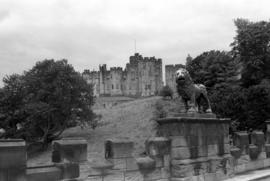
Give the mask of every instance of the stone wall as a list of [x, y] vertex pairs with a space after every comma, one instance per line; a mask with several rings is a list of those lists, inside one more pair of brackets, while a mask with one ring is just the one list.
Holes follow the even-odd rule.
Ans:
[[145, 145], [145, 155], [141, 156], [137, 156], [133, 155], [133, 142], [125, 140], [108, 140], [105, 144], [105, 161], [94, 166], [94, 171], [89, 175], [89, 180], [98, 181], [104, 180], [131, 181], [209, 181], [220, 181], [232, 177], [236, 174], [248, 171], [265, 168], [270, 166], [270, 129], [270, 125], [267, 132], [267, 142], [265, 142], [265, 135], [260, 131], [254, 131], [248, 134], [247, 132], [237, 132], [230, 140], [229, 131], [230, 119], [225, 119], [209, 118], [205, 115], [204, 118], [188, 117], [165, 118], [157, 120], [159, 125], [156, 137], [146, 140]]
[[165, 68], [165, 75], [166, 85], [170, 87], [173, 91], [175, 97], [176, 96], [178, 95], [177, 92], [176, 88], [175, 75], [176, 71], [180, 68], [184, 68], [185, 66], [181, 64], [178, 64], [174, 65], [166, 65]]
[[107, 95], [114, 96], [118, 95], [131, 96], [150, 96], [154, 95], [161, 89], [163, 85], [162, 80], [162, 60], [154, 57], [144, 57], [136, 52], [134, 56], [130, 56], [129, 61], [126, 65], [125, 69], [123, 70], [119, 67], [112, 67], [108, 71], [106, 65], [102, 65], [99, 67], [99, 71], [93, 71], [85, 70], [82, 75], [88, 82], [94, 85], [96, 94], [97, 96], [102, 95]]
[[[105, 152], [104, 159], [93, 162], [87, 162], [87, 141], [81, 138], [69, 138], [58, 140], [53, 142], [52, 158], [52, 163], [40, 166], [27, 166], [27, 160], [26, 145], [23, 140], [0, 140], [0, 181], [58, 181], [62, 180], [69, 181], [153, 181], [220, 181], [232, 177], [236, 174], [249, 171], [270, 167], [270, 122], [267, 122], [267, 130], [265, 135], [262, 131], [244, 132], [236, 132], [230, 139], [229, 132], [230, 119], [220, 119], [204, 116], [203, 118], [189, 116], [191, 117], [177, 117], [158, 119], [157, 137], [150, 138], [145, 141], [145, 152], [141, 155], [133, 155], [134, 143], [130, 140], [124, 139], [110, 139], [106, 141], [104, 145]], [[80, 177], [80, 171], [83, 167], [85, 177]]]
[[[78, 178], [80, 173], [79, 166], [79, 162], [75, 163], [74, 160], [70, 161], [58, 159], [58, 163], [53, 163], [44, 165], [36, 166], [27, 166], [27, 157], [26, 146], [25, 141], [17, 139], [9, 139], [5, 140], [0, 140], [0, 180], [3, 181], [49, 181], [56, 181], [72, 179]], [[62, 144], [65, 145], [65, 151], [59, 152], [58, 151], [58, 155], [55, 151], [52, 158], [57, 160], [57, 156], [59, 158], [82, 158], [86, 151], [87, 144], [80, 139], [76, 139], [76, 146], [80, 141], [82, 147], [78, 148], [78, 146], [74, 148], [71, 140], [68, 139], [58, 142], [58, 148], [63, 148]], [[65, 156], [61, 155], [64, 154]]]

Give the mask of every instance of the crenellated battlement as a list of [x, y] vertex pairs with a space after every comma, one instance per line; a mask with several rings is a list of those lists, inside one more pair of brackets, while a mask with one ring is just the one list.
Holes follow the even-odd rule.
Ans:
[[118, 72], [122, 72], [123, 71], [122, 67], [112, 67], [111, 66], [110, 71]]
[[[162, 59], [158, 59], [154, 57], [144, 57], [138, 53], [136, 53], [129, 57], [129, 61], [124, 69], [121, 67], [115, 67], [107, 68], [106, 64], [99, 65], [99, 71], [95, 71], [85, 70], [83, 73], [84, 78], [90, 81], [87, 82], [93, 83], [93, 81], [96, 86], [96, 90], [97, 94], [102, 95], [114, 95], [149, 96], [154, 95], [161, 89], [163, 85], [162, 80]], [[148, 71], [150, 73], [144, 73], [143, 81], [141, 70]], [[100, 80], [95, 80], [97, 76]], [[159, 76], [159, 78], [156, 77]]]

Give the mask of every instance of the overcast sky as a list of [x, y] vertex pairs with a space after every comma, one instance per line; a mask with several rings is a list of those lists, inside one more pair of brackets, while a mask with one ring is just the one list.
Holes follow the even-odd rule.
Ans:
[[239, 17], [246, 18], [254, 21], [269, 20], [270, 14], [270, 0], [264, 0], [109, 0], [16, 0], [0, 0], [0, 80], [5, 74], [19, 73], [32, 67], [35, 62], [48, 58], [59, 59], [65, 58], [79, 71], [86, 69], [97, 69], [99, 64], [105, 63], [109, 66], [124, 66], [127, 62], [130, 55], [134, 54], [134, 38], [137, 43], [137, 51], [144, 56], [155, 56], [163, 59], [163, 64], [169, 64], [184, 63], [187, 53], [194, 57], [203, 52], [214, 49], [219, 50], [230, 50], [229, 44], [233, 41], [235, 30], [233, 20]]

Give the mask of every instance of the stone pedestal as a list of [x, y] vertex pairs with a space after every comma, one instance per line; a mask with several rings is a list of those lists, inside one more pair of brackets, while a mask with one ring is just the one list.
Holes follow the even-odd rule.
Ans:
[[230, 119], [221, 119], [217, 118], [212, 114], [191, 114], [182, 114], [181, 117], [174, 117], [158, 119], [158, 136], [162, 136], [171, 140], [171, 149], [170, 153], [171, 161], [170, 160], [171, 168], [171, 179], [182, 179], [186, 178], [199, 177], [205, 180], [209, 180], [212, 176], [221, 180], [227, 177], [232, 173], [230, 165], [231, 163], [230, 147], [229, 142], [229, 129]]
[[27, 157], [25, 141], [20, 139], [8, 139], [6, 140], [0, 140], [0, 180], [3, 181], [12, 181], [10, 180], [19, 181], [26, 181], [26, 173], [25, 173]]
[[52, 161], [55, 162], [60, 162], [64, 160], [65, 159], [72, 162], [79, 162], [86, 161], [87, 159], [87, 142], [85, 139], [81, 138], [65, 138], [65, 139], [54, 141], [53, 144]]

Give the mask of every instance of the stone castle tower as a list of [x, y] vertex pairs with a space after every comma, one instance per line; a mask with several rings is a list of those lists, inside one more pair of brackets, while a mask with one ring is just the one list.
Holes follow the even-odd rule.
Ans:
[[181, 64], [176, 64], [174, 65], [166, 65], [165, 68], [165, 77], [166, 85], [170, 87], [173, 91], [174, 96], [177, 96], [178, 95], [177, 92], [175, 78], [175, 72], [180, 68], [185, 68], [185, 66]]
[[135, 53], [132, 57], [131, 55], [128, 62], [124, 70], [120, 67], [113, 67], [108, 70], [105, 64], [99, 66], [99, 71], [95, 71], [85, 70], [82, 75], [88, 82], [94, 85], [94, 95], [97, 96], [103, 95], [112, 96], [120, 95], [129, 96], [149, 96], [156, 95], [163, 85], [162, 78], [162, 60], [154, 57], [143, 57], [139, 53]]

